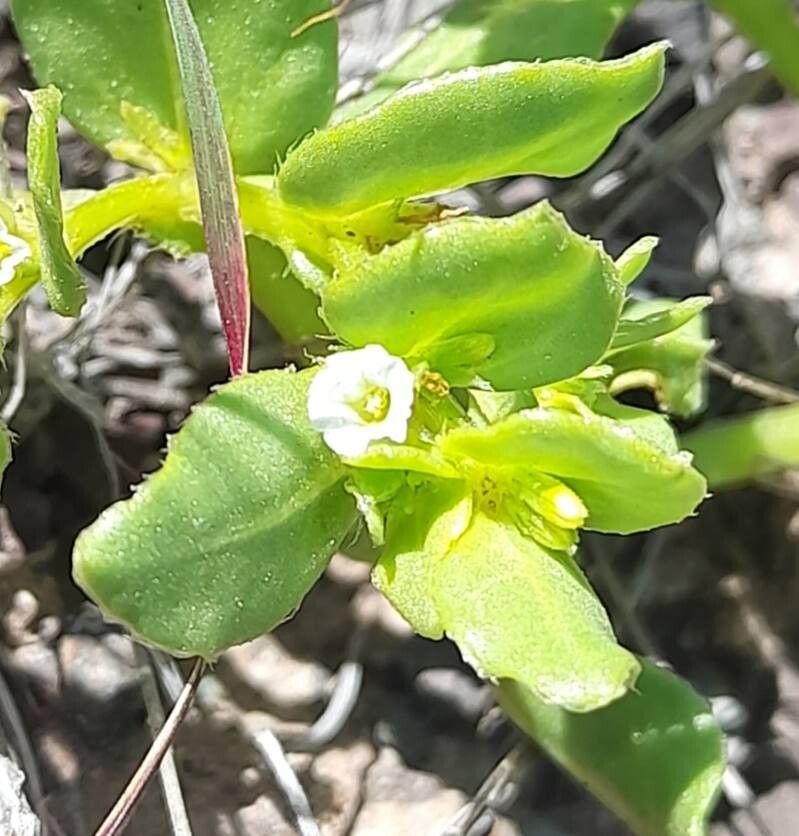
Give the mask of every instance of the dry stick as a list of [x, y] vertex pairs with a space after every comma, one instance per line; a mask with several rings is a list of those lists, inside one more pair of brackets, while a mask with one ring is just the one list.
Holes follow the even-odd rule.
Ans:
[[[254, 730], [241, 720], [238, 724], [241, 733], [260, 755], [264, 765], [274, 777], [297, 823], [301, 836], [318, 836], [319, 830], [312, 813], [309, 801], [297, 777], [287, 759], [281, 743], [272, 733], [265, 729]], [[182, 677], [173, 659], [161, 651], [149, 650], [160, 686], [168, 702], [175, 700], [182, 684]], [[223, 685], [212, 676], [204, 682], [197, 698], [198, 708], [211, 713], [229, 699]]]
[[[170, 745], [159, 768], [159, 776], [173, 836], [192, 836], [192, 831], [186, 808], [174, 755], [174, 749]], [[165, 718], [154, 670], [154, 663], [143, 647], [137, 645], [135, 649], [142, 675], [140, 686], [152, 735], [155, 736], [163, 725]]]
[[298, 37], [316, 25], [340, 16], [350, 4], [353, 0], [342, 0], [339, 4], [329, 10], [311, 17], [290, 33], [292, 38]]
[[602, 577], [611, 598], [629, 635], [642, 653], [655, 660], [663, 660], [662, 655], [658, 649], [635, 611], [634, 607], [630, 602], [627, 592], [603, 551], [591, 538], [586, 538], [583, 542], [583, 548], [591, 557], [598, 572]]
[[[621, 188], [632, 184], [631, 190], [595, 232], [597, 238], [605, 238], [639, 207], [659, 186], [660, 179], [671, 174], [687, 156], [708, 139], [737, 107], [750, 101], [757, 95], [771, 78], [767, 66], [753, 61], [754, 66], [744, 71], [722, 88], [714, 101], [690, 112], [656, 140], [649, 140], [603, 196], [617, 193]], [[564, 205], [558, 202], [559, 209]]]
[[732, 387], [769, 401], [782, 404], [799, 403], [799, 392], [788, 387], [782, 386], [752, 375], [740, 371], [728, 364], [715, 358], [707, 358], [704, 363], [712, 373], [728, 381]]
[[295, 817], [300, 836], [319, 836], [320, 832], [304, 790], [289, 762], [279, 740], [269, 729], [265, 727], [249, 733], [249, 739], [269, 769], [289, 804]]
[[505, 808], [511, 803], [518, 791], [519, 782], [529, 766], [535, 754], [535, 750], [532, 744], [525, 740], [509, 751], [499, 762], [484, 781], [471, 800], [457, 812], [454, 818], [442, 832], [440, 836], [465, 836], [486, 815]]
[[141, 798], [149, 782], [159, 767], [192, 703], [199, 682], [205, 670], [205, 661], [197, 658], [184, 687], [166, 721], [125, 789], [103, 822], [97, 830], [94, 836], [116, 836], [124, 830], [128, 823], [136, 805]]
[[[310, 804], [300, 781], [289, 763], [281, 743], [268, 728], [252, 729], [239, 716], [238, 725], [241, 733], [259, 754], [265, 766], [273, 776], [296, 822], [300, 836], [319, 836], [320, 831], [313, 815]], [[209, 677], [203, 684], [197, 698], [198, 705], [203, 711], [214, 712], [230, 700], [223, 684], [213, 677]]]
[[360, 630], [354, 634], [350, 644], [348, 658], [341, 665], [335, 675], [335, 684], [327, 706], [310, 728], [297, 735], [284, 738], [283, 743], [288, 751], [297, 752], [316, 752], [334, 740], [345, 726], [357, 703], [361, 690], [363, 679], [363, 666], [358, 658], [364, 641], [364, 632]]

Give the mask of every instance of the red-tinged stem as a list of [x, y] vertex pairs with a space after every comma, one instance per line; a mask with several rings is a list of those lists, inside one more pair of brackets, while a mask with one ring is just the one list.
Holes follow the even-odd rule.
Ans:
[[195, 663], [183, 688], [169, 716], [125, 789], [96, 832], [94, 836], [115, 836], [123, 832], [129, 822], [136, 805], [141, 798], [149, 782], [157, 771], [193, 701], [197, 686], [205, 670], [205, 661], [198, 659]]

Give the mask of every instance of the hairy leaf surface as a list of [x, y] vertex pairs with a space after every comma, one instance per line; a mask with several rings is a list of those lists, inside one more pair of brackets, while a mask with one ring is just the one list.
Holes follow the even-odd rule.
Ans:
[[55, 87], [47, 87], [26, 95], [31, 108], [27, 142], [28, 179], [35, 216], [37, 221], [39, 258], [42, 282], [52, 309], [61, 315], [73, 317], [78, 316], [86, 300], [85, 283], [65, 243], [60, 184], [60, 166], [57, 143], [57, 125], [61, 107], [61, 94]]
[[538, 408], [517, 413], [485, 429], [455, 429], [441, 440], [442, 451], [451, 459], [461, 456], [494, 467], [526, 467], [554, 475], [575, 491], [589, 510], [586, 528], [613, 533], [631, 533], [677, 522], [691, 514], [706, 495], [706, 481], [690, 464], [690, 458], [680, 453], [667, 453], [659, 446], [637, 435], [631, 426], [604, 416], [587, 412], [580, 414], [561, 409]]
[[579, 59], [528, 64], [510, 62], [484, 68], [471, 68], [407, 86], [370, 112], [315, 133], [289, 155], [278, 176], [279, 190], [286, 201], [324, 215], [345, 215], [392, 200], [446, 191], [483, 180], [517, 174], [540, 174], [563, 177], [580, 173], [603, 153], [622, 125], [642, 111], [658, 92], [663, 80], [665, 44], [656, 44], [619, 60], [601, 62]]
[[354, 522], [354, 502], [344, 488], [344, 470], [308, 423], [305, 403], [312, 372], [264, 372], [243, 377], [223, 386], [197, 408], [171, 443], [164, 466], [140, 486], [133, 498], [116, 503], [77, 539], [74, 558], [74, 578], [110, 618], [127, 626], [140, 639], [174, 653], [212, 658], [226, 648], [270, 630], [292, 613], [321, 573], [335, 549]]
[[[506, 61], [530, 61], [582, 56], [598, 59], [613, 31], [637, 0], [462, 0], [453, 6], [437, 26], [395, 64], [377, 75], [370, 91], [339, 109], [336, 120], [363, 112], [414, 80], [428, 78], [474, 66], [485, 66]], [[411, 31], [406, 38], [419, 38], [419, 32]]]
[[455, 384], [470, 383], [476, 373], [499, 389], [527, 388], [574, 376], [602, 356], [614, 333], [624, 293], [612, 262], [599, 245], [571, 231], [562, 216], [544, 202], [508, 219], [459, 218], [426, 228], [373, 256], [356, 247], [342, 255], [337, 276], [322, 289], [323, 315], [335, 333], [352, 346], [381, 343], [393, 354], [425, 361]]
[[455, 641], [464, 656], [484, 677], [513, 679], [529, 688], [543, 701], [577, 712], [592, 711], [621, 697], [634, 682], [641, 667], [633, 655], [616, 643], [607, 614], [572, 558], [564, 553], [548, 552], [512, 527], [477, 512], [468, 529], [434, 568], [433, 599], [446, 634]]

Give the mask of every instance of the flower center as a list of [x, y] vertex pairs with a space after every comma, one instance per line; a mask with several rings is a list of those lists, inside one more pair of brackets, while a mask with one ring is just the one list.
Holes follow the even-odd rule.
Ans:
[[349, 406], [357, 413], [360, 419], [366, 423], [380, 423], [387, 417], [390, 406], [391, 397], [388, 389], [374, 385], [368, 385], [358, 398], [349, 402]]

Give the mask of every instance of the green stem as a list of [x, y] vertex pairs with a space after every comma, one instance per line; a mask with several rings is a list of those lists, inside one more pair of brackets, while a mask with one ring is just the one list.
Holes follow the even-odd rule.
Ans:
[[694, 465], [707, 477], [710, 488], [718, 488], [745, 482], [757, 477], [799, 466], [799, 404], [759, 410], [742, 416], [714, 421], [682, 437], [682, 445], [695, 455]]

